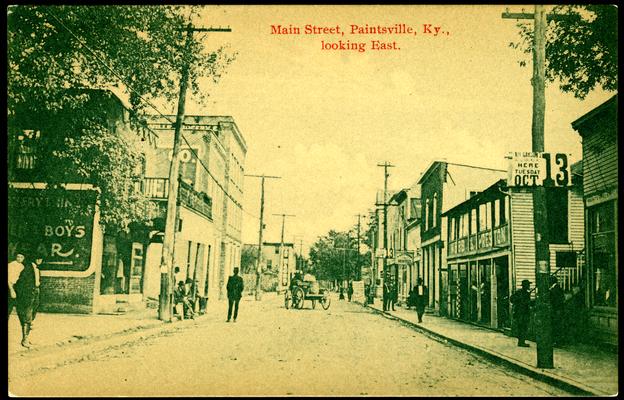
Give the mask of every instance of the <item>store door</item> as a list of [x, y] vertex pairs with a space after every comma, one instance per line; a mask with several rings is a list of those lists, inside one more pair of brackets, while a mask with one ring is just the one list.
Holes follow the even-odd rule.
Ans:
[[469, 290], [468, 269], [467, 264], [459, 264], [459, 289], [458, 294], [459, 314], [459, 318], [468, 322], [470, 313]]
[[491, 324], [491, 259], [479, 261], [479, 270], [480, 274], [479, 281], [479, 290], [481, 311], [479, 322], [484, 325], [490, 326]]
[[503, 329], [512, 327], [509, 316], [509, 265], [507, 256], [504, 256], [494, 259], [495, 270], [496, 274], [496, 286], [497, 294], [496, 298], [497, 306], [497, 328]]

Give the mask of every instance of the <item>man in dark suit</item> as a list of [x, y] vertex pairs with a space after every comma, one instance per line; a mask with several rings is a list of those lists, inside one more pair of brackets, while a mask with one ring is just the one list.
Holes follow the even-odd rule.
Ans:
[[513, 294], [510, 299], [513, 305], [513, 315], [517, 330], [518, 338], [518, 347], [529, 347], [529, 344], [525, 343], [530, 317], [530, 305], [531, 301], [530, 296], [530, 281], [526, 280], [522, 280], [522, 287]]
[[39, 299], [40, 273], [39, 268], [43, 261], [43, 255], [37, 255], [34, 262], [30, 261], [26, 262], [15, 285], [15, 291], [17, 295], [17, 302], [16, 306], [17, 312], [22, 328], [22, 339], [21, 346], [28, 348], [32, 346], [29, 340], [29, 335], [32, 328], [32, 324], [37, 312], [39, 305]]
[[418, 323], [422, 323], [422, 318], [424, 314], [426, 305], [428, 304], [428, 298], [429, 298], [427, 286], [424, 285], [422, 278], [418, 278], [417, 285], [414, 290], [415, 294], [415, 302], [418, 319]]
[[234, 307], [234, 313], [233, 317], [235, 323], [238, 315], [238, 309], [240, 300], [242, 296], [244, 285], [242, 277], [238, 276], [239, 268], [235, 267], [233, 270], [233, 275], [229, 277], [227, 284], [228, 304], [228, 311], [227, 322], [230, 322], [232, 315], [232, 310]]
[[384, 280], [383, 289], [383, 311], [389, 311], [390, 307], [391, 295], [391, 286], [389, 282], [385, 281]]

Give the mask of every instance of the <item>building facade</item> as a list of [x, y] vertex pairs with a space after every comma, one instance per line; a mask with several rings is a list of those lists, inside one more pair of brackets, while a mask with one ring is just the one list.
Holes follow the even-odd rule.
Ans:
[[[199, 222], [195, 216], [184, 212], [180, 214], [182, 231], [176, 238], [175, 259], [184, 275], [200, 277], [199, 282], [200, 293], [208, 298], [221, 299], [225, 298], [227, 277], [232, 273], [233, 268], [240, 265], [242, 245], [241, 237], [242, 225], [242, 207], [244, 164], [247, 148], [245, 140], [231, 116], [196, 116], [185, 116], [182, 141], [180, 151], [180, 169], [181, 181], [197, 192], [205, 194], [211, 201], [211, 214], [210, 221]], [[159, 146], [152, 156], [147, 158], [146, 173], [148, 179], [163, 180], [166, 187], [173, 145], [173, 124], [169, 121], [175, 121], [175, 116], [151, 117], [148, 126], [160, 135]], [[155, 261], [160, 253], [162, 246], [156, 243], [152, 250], [151, 264], [158, 265]]]
[[[508, 297], [521, 286], [523, 278], [535, 283], [535, 249], [533, 223], [533, 198], [530, 189], [507, 187], [506, 180], [498, 180], [489, 187], [444, 213], [447, 223], [447, 256], [449, 283], [448, 303], [449, 317], [498, 329], [511, 329], [511, 307]], [[582, 284], [583, 266], [583, 231], [582, 182], [581, 175], [576, 175], [570, 188], [547, 188], [547, 203], [551, 232], [549, 246], [551, 273], [559, 278], [562, 287], [571, 297]]]
[[294, 243], [283, 243], [263, 242], [262, 251], [262, 264], [264, 265], [263, 270], [268, 272], [277, 273], [278, 282], [277, 289], [278, 291], [282, 291], [289, 287], [291, 278], [297, 269]]
[[618, 280], [619, 276], [618, 259], [618, 166], [617, 94], [609, 100], [572, 123], [572, 127], [579, 133], [582, 139], [584, 188], [583, 197], [585, 209], [585, 237], [587, 270], [585, 276], [586, 281], [585, 288], [586, 303], [589, 308], [589, 336], [605, 343], [618, 344]]
[[[10, 137], [15, 137], [20, 142], [10, 147], [9, 164], [9, 257], [13, 257], [16, 251], [25, 252], [27, 257], [32, 257], [35, 252], [45, 254], [44, 263], [41, 267], [41, 310], [48, 311], [86, 313], [115, 310], [134, 301], [142, 302], [143, 296], [145, 250], [149, 242], [149, 226], [131, 222], [125, 231], [108, 231], [100, 222], [100, 201], [101, 189], [85, 182], [85, 178], [70, 171], [58, 190], [50, 191], [48, 177], [49, 172], [45, 166], [46, 136], [66, 137], [66, 132], [58, 130], [64, 119], [73, 119], [73, 112], [65, 109], [50, 115], [39, 115], [35, 118], [24, 118], [17, 114], [9, 125]], [[148, 127], [133, 120], [128, 107], [109, 90], [81, 90], [80, 94], [88, 99], [81, 110], [97, 115], [107, 131], [144, 151], [149, 151], [156, 141], [156, 135]], [[141, 192], [128, 188], [128, 196], [140, 196]]]
[[439, 315], [448, 315], [449, 279], [446, 258], [447, 224], [441, 215], [451, 208], [469, 198], [473, 194], [482, 190], [494, 181], [505, 176], [506, 171], [501, 170], [451, 163], [444, 161], [434, 161], [419, 179], [418, 183], [421, 187], [421, 249], [422, 277], [429, 290], [429, 309]]

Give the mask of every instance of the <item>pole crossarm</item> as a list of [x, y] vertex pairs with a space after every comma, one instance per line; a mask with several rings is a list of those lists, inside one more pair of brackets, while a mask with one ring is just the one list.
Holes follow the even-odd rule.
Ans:
[[176, 30], [180, 31], [205, 32], [232, 32], [231, 28], [229, 27], [194, 27], [190, 26], [190, 27], [176, 29]]
[[[528, 13], [524, 12], [516, 13], [506, 11], [500, 16], [504, 19], [529, 20], [534, 20], [534, 13]], [[547, 21], [555, 21], [572, 20], [577, 18], [571, 15], [557, 14], [548, 14], [547, 17]]]

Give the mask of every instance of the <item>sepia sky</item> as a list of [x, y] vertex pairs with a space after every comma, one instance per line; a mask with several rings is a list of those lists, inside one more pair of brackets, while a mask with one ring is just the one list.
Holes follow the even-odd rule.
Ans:
[[[516, 21], [500, 18], [506, 6], [205, 6], [200, 24], [204, 26], [231, 26], [232, 33], [210, 33], [204, 38], [210, 48], [227, 44], [239, 55], [218, 84], [205, 82], [204, 88], [210, 95], [209, 105], [198, 107], [191, 97], [187, 103], [187, 114], [232, 115], [248, 144], [245, 173], [282, 176], [280, 180], [266, 180], [264, 241], [280, 241], [281, 218], [272, 213], [296, 214], [295, 218], [287, 218], [285, 240], [292, 241], [295, 235], [302, 239], [304, 250], [329, 229], [345, 230], [357, 222], [356, 213], [365, 213], [374, 205], [375, 191], [383, 187], [383, 169], [375, 165], [387, 160], [397, 167], [390, 169], [389, 188], [394, 189], [410, 186], [434, 159], [497, 168], [506, 169], [504, 155], [510, 151], [531, 151], [532, 67], [519, 67], [520, 51], [509, 47], [510, 42], [518, 39]], [[571, 152], [573, 163], [581, 158], [581, 141], [569, 123], [614, 95], [600, 91], [592, 92], [583, 102], [559, 91], [557, 85], [549, 85], [546, 90], [545, 151]], [[257, 243], [260, 202], [260, 180], [246, 177], [244, 184], [243, 243]], [[416, 29], [416, 35], [350, 35], [350, 24], [371, 26], [405, 24]], [[321, 41], [366, 42], [367, 50], [321, 50]], [[305, 24], [331, 27], [340, 26], [345, 35], [304, 35]], [[301, 26], [301, 35], [272, 35], [270, 25]], [[375, 39], [397, 43], [401, 50], [370, 50], [370, 42]], [[423, 33], [423, 24], [442, 27], [438, 36]], [[524, 7], [513, 5], [509, 11], [519, 11]], [[533, 6], [525, 6], [527, 12], [533, 12]]]

